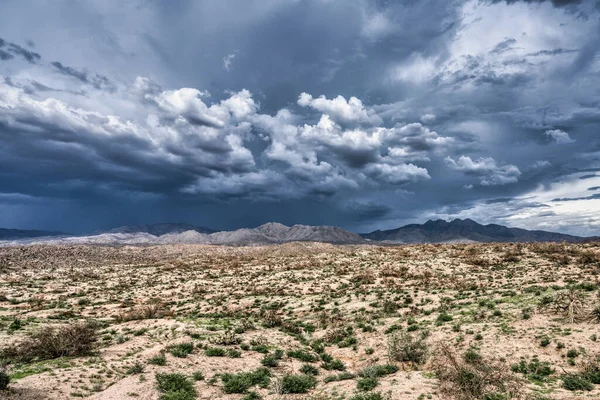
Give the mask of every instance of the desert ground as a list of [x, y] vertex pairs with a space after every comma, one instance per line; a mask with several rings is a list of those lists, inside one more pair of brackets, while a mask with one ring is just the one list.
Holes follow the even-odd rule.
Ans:
[[600, 280], [600, 244], [533, 243], [529, 244], [461, 244], [386, 246], [291, 243], [282, 245], [247, 247], [191, 245], [135, 246], [29, 246], [0, 248], [0, 385], [9, 377], [8, 387], [0, 392], [0, 399], [63, 399], [83, 397], [91, 399], [309, 399], [313, 400], [446, 399], [596, 399], [600, 397]]

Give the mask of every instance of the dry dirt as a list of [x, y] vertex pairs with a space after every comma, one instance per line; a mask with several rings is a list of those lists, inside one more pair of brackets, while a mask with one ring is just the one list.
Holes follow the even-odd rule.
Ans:
[[[599, 298], [600, 244], [508, 244], [377, 246], [338, 246], [308, 243], [294, 243], [275, 246], [249, 247], [225, 247], [194, 245], [170, 245], [146, 247], [55, 246], [0, 247], [0, 363], [11, 378], [8, 390], [0, 391], [0, 399], [62, 399], [82, 397], [93, 399], [160, 399], [155, 373], [179, 373], [191, 378], [199, 399], [416, 399], [447, 399], [452, 397], [436, 377], [435, 355], [442, 343], [448, 345], [460, 360], [468, 349], [486, 359], [506, 366], [509, 374], [522, 382], [521, 396], [489, 397], [494, 400], [513, 398], [548, 399], [597, 399], [600, 395], [600, 384], [590, 391], [563, 390], [562, 374], [580, 371], [582, 364], [600, 354]], [[94, 321], [98, 334], [91, 353], [82, 356], [19, 360], [10, 352], [43, 328], [72, 326], [82, 321]], [[270, 385], [247, 389], [261, 397], [224, 393], [222, 374], [257, 370], [267, 351], [271, 356], [279, 349], [283, 354], [270, 367]], [[404, 334], [423, 339], [428, 351], [422, 363], [405, 361], [390, 352], [390, 342]], [[316, 369], [316, 387], [303, 394], [281, 394], [282, 377], [299, 373], [305, 363]], [[376, 385], [370, 392], [357, 389], [367, 366], [393, 364], [399, 370], [375, 379]], [[536, 357], [553, 371], [541, 377], [510, 371], [510, 366]], [[184, 357], [173, 356], [168, 346], [179, 343], [193, 343], [193, 351]], [[291, 350], [302, 350], [315, 360], [304, 362], [287, 354]], [[321, 353], [335, 358], [338, 370], [327, 370]], [[350, 379], [328, 382], [327, 377], [342, 373], [343, 368]], [[207, 356], [207, 348], [223, 348], [226, 356]], [[166, 365], [154, 365], [148, 361], [164, 352]]]

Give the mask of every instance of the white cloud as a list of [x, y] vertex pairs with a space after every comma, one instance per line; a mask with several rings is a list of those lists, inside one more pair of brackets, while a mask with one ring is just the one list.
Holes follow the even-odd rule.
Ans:
[[462, 172], [468, 175], [476, 176], [480, 178], [480, 184], [484, 186], [501, 185], [517, 182], [521, 172], [516, 166], [508, 164], [504, 165], [499, 165], [492, 157], [483, 157], [473, 160], [468, 156], [463, 155], [456, 161], [450, 157], [445, 157], [445, 162], [451, 169]]
[[427, 123], [428, 124], [434, 122], [436, 119], [436, 115], [434, 114], [423, 114], [420, 119], [423, 123]]
[[223, 58], [223, 66], [226, 71], [231, 71], [233, 61], [236, 56], [236, 55], [235, 51], [234, 53], [231, 53], [224, 57]]
[[377, 125], [382, 123], [381, 119], [373, 109], [364, 107], [360, 99], [353, 96], [347, 101], [342, 95], [330, 100], [323, 96], [314, 99], [309, 93], [302, 93], [299, 97], [297, 103], [302, 107], [310, 107], [328, 115], [334, 122], [342, 124], [356, 124]]
[[575, 142], [575, 140], [571, 139], [568, 133], [559, 129], [555, 129], [553, 130], [547, 130], [545, 133], [546, 137], [547, 136], [556, 143], [559, 144], [567, 144]]

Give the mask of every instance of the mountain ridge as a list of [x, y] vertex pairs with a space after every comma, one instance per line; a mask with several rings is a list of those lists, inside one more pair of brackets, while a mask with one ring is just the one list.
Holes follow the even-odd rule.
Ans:
[[[598, 237], [583, 237], [553, 232], [508, 227], [496, 224], [482, 225], [470, 219], [456, 219], [449, 221], [439, 219], [428, 221], [423, 224], [410, 224], [388, 230], [378, 230], [360, 235], [334, 226], [314, 226], [297, 224], [288, 226], [275, 222], [269, 222], [254, 228], [245, 228], [229, 231], [215, 231], [211, 229], [188, 224], [167, 223], [143, 225], [123, 226], [86, 235], [69, 235], [58, 232], [42, 231], [12, 230], [0, 229], [0, 244], [5, 245], [32, 244], [83, 244], [118, 245], [199, 244], [237, 246], [250, 245], [263, 245], [293, 242], [319, 242], [337, 244], [405, 244], [432, 243], [473, 243], [496, 242], [560, 242], [564, 241], [573, 243], [600, 240]], [[2, 236], [2, 231], [12, 231], [12, 236]]]
[[496, 224], [482, 225], [470, 219], [455, 219], [449, 222], [441, 219], [436, 220], [429, 220], [423, 224], [411, 224], [388, 230], [378, 230], [361, 235], [364, 239], [380, 242], [413, 244], [420, 243], [477, 242], [554, 242], [558, 241], [581, 242], [592, 238], [539, 230], [528, 230], [520, 228], [514, 228]]

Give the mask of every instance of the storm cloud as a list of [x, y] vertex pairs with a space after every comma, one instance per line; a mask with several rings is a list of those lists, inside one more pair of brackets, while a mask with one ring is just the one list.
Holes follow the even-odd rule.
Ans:
[[[74, 3], [59, 1], [33, 8], [12, 0], [0, 6], [0, 226], [83, 232], [125, 224], [182, 221], [224, 230], [270, 222], [338, 225], [356, 231], [386, 229], [431, 218], [473, 218], [477, 221], [592, 235], [600, 231], [600, 198], [589, 190], [600, 185], [600, 142], [596, 133], [600, 119], [600, 11], [595, 1], [489, 0], [426, 0], [418, 2], [344, 1], [333, 0], [197, 2], [184, 0], [166, 3], [140, 0], [113, 7], [104, 2]], [[20, 24], [25, 14], [30, 22], [25, 31]]]

